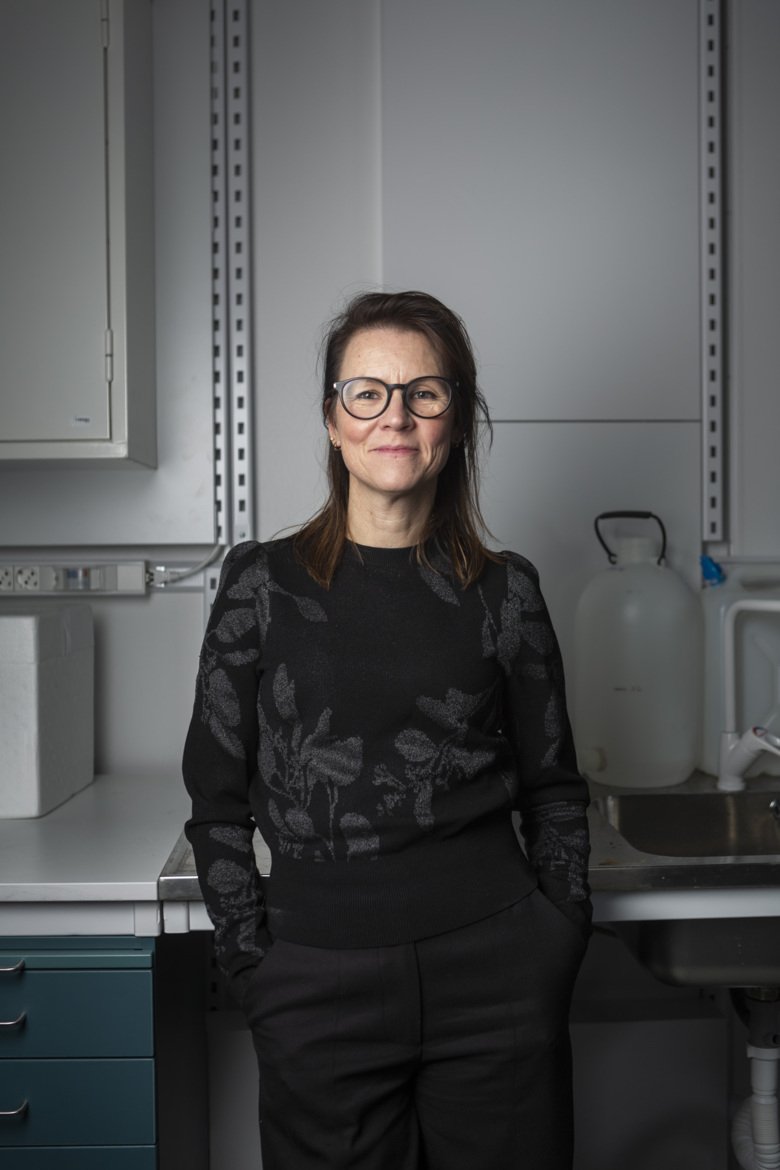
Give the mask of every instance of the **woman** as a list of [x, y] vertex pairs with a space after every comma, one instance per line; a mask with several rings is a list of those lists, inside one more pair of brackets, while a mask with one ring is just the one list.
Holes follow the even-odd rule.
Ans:
[[[325, 346], [323, 414], [329, 437], [330, 496], [322, 510], [293, 537], [233, 548], [226, 561], [201, 656], [194, 712], [184, 753], [184, 776], [194, 807], [187, 829], [215, 936], [216, 956], [251, 1026], [259, 1063], [263, 1170], [461, 1170], [560, 1170], [571, 1165], [571, 1078], [568, 1027], [569, 1000], [590, 928], [586, 786], [576, 769], [559, 652], [533, 567], [520, 555], [487, 551], [476, 497], [476, 451], [480, 419], [488, 421], [468, 337], [459, 318], [431, 295], [408, 293], [359, 295], [332, 325]], [[256, 826], [272, 851], [272, 873], [264, 891], [255, 869], [252, 836]], [[512, 809], [520, 811], [525, 851], [513, 827]]]

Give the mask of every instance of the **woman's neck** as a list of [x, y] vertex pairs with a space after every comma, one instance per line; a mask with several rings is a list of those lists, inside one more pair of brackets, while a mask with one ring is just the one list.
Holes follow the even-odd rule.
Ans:
[[423, 537], [427, 528], [435, 493], [431, 493], [430, 500], [402, 498], [392, 501], [383, 498], [380, 502], [350, 499], [347, 517], [347, 537], [357, 544], [372, 547], [403, 548], [415, 546]]

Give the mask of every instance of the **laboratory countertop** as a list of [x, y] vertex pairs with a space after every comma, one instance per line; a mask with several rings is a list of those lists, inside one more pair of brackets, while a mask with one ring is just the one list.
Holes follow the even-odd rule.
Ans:
[[180, 776], [98, 776], [93, 783], [47, 814], [37, 818], [0, 820], [0, 901], [96, 901], [157, 900], [158, 879], [187, 816], [189, 805]]

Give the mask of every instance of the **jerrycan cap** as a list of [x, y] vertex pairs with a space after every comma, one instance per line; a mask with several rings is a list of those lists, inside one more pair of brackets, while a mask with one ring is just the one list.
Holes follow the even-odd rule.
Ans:
[[[662, 521], [655, 513], [643, 511], [617, 511], [602, 513], [594, 519], [594, 527], [598, 540], [606, 552], [611, 565], [654, 562], [662, 566], [665, 560], [666, 542], [666, 532]], [[618, 549], [617, 554], [610, 549], [601, 533], [599, 526], [600, 521], [618, 518], [647, 519], [655, 521], [659, 526], [661, 534], [661, 551], [656, 557], [653, 540], [648, 537], [633, 536], [621, 538], [616, 541]]]

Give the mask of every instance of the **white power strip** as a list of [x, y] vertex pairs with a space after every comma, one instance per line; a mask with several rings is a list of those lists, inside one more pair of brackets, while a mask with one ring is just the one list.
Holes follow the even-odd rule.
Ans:
[[145, 561], [128, 561], [91, 564], [68, 562], [43, 564], [36, 562], [14, 563], [0, 562], [0, 597], [101, 594], [126, 595], [141, 595], [147, 592], [147, 570]]

